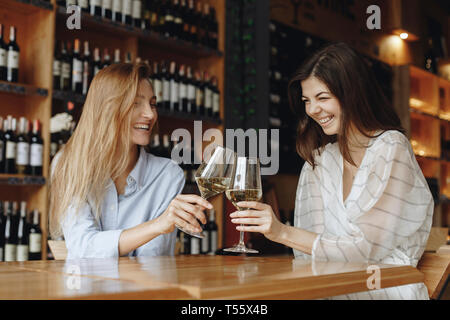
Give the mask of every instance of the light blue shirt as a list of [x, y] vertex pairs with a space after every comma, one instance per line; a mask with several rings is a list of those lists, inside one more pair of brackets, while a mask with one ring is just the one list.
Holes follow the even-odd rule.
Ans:
[[[169, 159], [155, 156], [148, 153], [141, 147], [137, 163], [127, 178], [127, 184], [123, 194], [118, 196], [115, 185], [112, 180], [108, 186], [101, 208], [101, 215], [99, 223], [95, 220], [93, 212], [94, 205], [89, 196], [86, 204], [82, 206], [77, 216], [73, 207], [70, 208], [62, 227], [68, 251], [67, 259], [88, 258], [96, 258], [119, 257], [118, 245], [120, 236], [123, 230], [131, 228], [160, 216], [167, 208], [170, 203], [182, 190], [185, 183], [185, 178], [182, 170], [175, 162]], [[160, 235], [128, 254], [128, 256], [150, 256], [173, 255], [174, 251], [177, 229], [173, 233]]]

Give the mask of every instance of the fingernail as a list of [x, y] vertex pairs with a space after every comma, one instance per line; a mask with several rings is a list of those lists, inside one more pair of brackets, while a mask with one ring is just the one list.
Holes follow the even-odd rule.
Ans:
[[236, 220], [237, 219], [233, 219], [230, 221], [234, 223]]

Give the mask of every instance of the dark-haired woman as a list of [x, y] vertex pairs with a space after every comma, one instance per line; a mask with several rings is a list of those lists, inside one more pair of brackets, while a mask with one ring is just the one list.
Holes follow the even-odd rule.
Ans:
[[[297, 191], [294, 227], [285, 226], [277, 220], [270, 206], [256, 202], [242, 202], [237, 205], [251, 209], [231, 214], [232, 222], [238, 224], [237, 230], [262, 233], [270, 240], [281, 243], [293, 248], [296, 257], [324, 261], [360, 262], [374, 264], [398, 264], [416, 266], [424, 251], [431, 227], [434, 204], [432, 196], [407, 138], [404, 134], [398, 117], [383, 94], [371, 71], [357, 54], [347, 44], [339, 43], [327, 46], [308, 59], [296, 73], [289, 85], [289, 95], [291, 106], [299, 115], [297, 149], [300, 156], [306, 160], [300, 176]], [[427, 290], [423, 283], [414, 284], [333, 297], [348, 299], [428, 299]]]

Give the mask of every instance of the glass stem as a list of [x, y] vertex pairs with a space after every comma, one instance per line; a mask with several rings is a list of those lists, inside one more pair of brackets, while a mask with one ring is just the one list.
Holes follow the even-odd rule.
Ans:
[[[238, 246], [240, 246], [245, 247], [244, 238], [244, 232], [242, 231], [240, 231], [240, 237]], [[245, 226], [241, 224], [241, 227]]]

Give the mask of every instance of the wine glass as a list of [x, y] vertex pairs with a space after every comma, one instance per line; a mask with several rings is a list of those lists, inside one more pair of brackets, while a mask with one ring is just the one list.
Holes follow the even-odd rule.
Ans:
[[[248, 158], [244, 157], [238, 157], [234, 176], [231, 178], [230, 187], [226, 191], [226, 196], [239, 211], [248, 210], [248, 208], [241, 208], [236, 204], [241, 201], [259, 201], [262, 196], [262, 191], [260, 169], [259, 159], [252, 157]], [[240, 230], [240, 239], [238, 244], [231, 248], [223, 249], [227, 252], [244, 253], [258, 253], [258, 251], [246, 247], [244, 241], [244, 232]]]
[[[202, 198], [207, 199], [217, 195], [225, 191], [228, 187], [235, 168], [236, 156], [235, 152], [227, 148], [224, 148], [220, 146], [216, 146], [213, 151], [213, 153], [209, 161], [203, 161], [195, 173], [195, 179], [199, 189]], [[177, 226], [177, 228], [186, 233], [199, 238], [204, 238], [205, 236], [203, 232], [189, 232], [182, 229], [181, 227]]]

